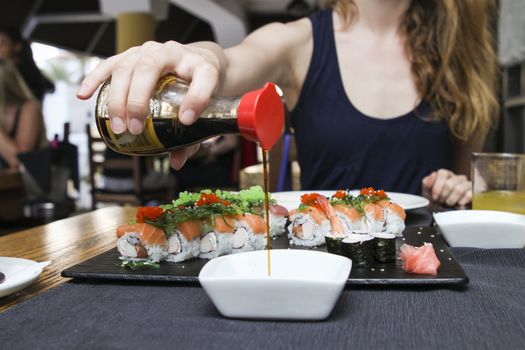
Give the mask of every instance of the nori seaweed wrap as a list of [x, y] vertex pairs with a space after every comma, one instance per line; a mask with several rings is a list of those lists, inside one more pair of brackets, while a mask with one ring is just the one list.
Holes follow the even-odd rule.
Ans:
[[328, 253], [336, 254], [339, 255], [343, 255], [341, 247], [341, 241], [346, 237], [344, 236], [337, 236], [329, 234], [326, 234], [325, 237], [326, 245]]
[[363, 267], [371, 265], [374, 259], [373, 252], [373, 237], [368, 235], [356, 234], [351, 234], [342, 240], [341, 245], [343, 255], [347, 257], [352, 260], [353, 266]]
[[388, 262], [395, 261], [396, 257], [396, 250], [395, 235], [388, 233], [374, 233], [370, 234], [373, 238], [373, 246], [374, 258], [378, 261], [383, 263]]

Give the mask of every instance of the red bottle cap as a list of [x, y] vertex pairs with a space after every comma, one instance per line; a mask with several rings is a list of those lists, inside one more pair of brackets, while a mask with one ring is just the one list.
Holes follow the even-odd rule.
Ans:
[[275, 85], [267, 82], [263, 88], [249, 92], [242, 96], [237, 111], [238, 124], [241, 135], [247, 139], [259, 143], [263, 149], [268, 150], [276, 143], [282, 133], [284, 124], [284, 109], [282, 101], [280, 97], [277, 93]]

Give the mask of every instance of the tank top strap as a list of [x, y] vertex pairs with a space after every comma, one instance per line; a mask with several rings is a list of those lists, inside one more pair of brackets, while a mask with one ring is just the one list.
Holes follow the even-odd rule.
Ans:
[[313, 45], [312, 60], [310, 66], [313, 67], [323, 67], [332, 63], [335, 45], [333, 31], [332, 10], [324, 10], [314, 13], [310, 18], [312, 23]]
[[336, 57], [335, 45], [335, 41], [333, 33], [333, 27], [332, 10], [324, 10], [316, 12], [309, 17], [312, 25], [312, 29], [313, 47], [311, 59], [308, 71], [303, 84], [301, 98], [307, 96], [315, 90], [315, 86], [327, 80], [331, 80], [334, 74], [338, 73], [338, 65]]

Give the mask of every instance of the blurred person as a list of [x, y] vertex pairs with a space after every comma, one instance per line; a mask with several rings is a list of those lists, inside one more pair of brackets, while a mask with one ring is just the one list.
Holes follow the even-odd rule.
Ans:
[[32, 50], [29, 42], [23, 39], [19, 32], [15, 28], [4, 26], [0, 26], [0, 58], [8, 59], [16, 65], [22, 76], [36, 98], [42, 103], [45, 94], [54, 91], [54, 84], [46, 77], [42, 73], [37, 66], [34, 60]]
[[39, 102], [33, 95], [21, 75], [13, 64], [4, 59], [0, 59], [0, 167], [9, 168], [17, 168], [19, 163], [17, 157], [18, 154], [43, 148], [48, 145], [41, 107]]
[[[471, 202], [471, 183], [468, 179], [471, 152], [480, 150], [498, 109], [495, 93], [496, 64], [488, 16], [494, 12], [494, 1], [488, 0], [328, 0], [326, 9], [306, 18], [284, 24], [272, 23], [253, 32], [239, 45], [224, 50], [213, 42], [201, 42], [185, 45], [175, 42], [149, 42], [107, 59], [85, 78], [77, 94], [82, 99], [88, 99], [103, 81], [111, 76], [112, 82], [108, 103], [113, 132], [138, 134], [142, 131], [150, 97], [159, 78], [168, 73], [173, 73], [192, 83], [179, 111], [179, 118], [184, 125], [193, 123], [206, 106], [212, 94], [238, 95], [260, 87], [267, 81], [276, 82], [284, 92], [294, 128], [303, 189], [315, 190], [320, 189], [356, 188], [372, 186], [398, 192], [421, 193], [435, 201], [451, 206]], [[178, 170], [199, 147], [193, 146], [171, 153], [171, 165]]]

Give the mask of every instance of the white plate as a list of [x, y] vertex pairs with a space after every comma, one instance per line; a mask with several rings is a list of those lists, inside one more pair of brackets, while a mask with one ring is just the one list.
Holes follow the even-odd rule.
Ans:
[[328, 317], [337, 301], [350, 273], [352, 264], [351, 260], [338, 255], [315, 251], [288, 249], [271, 249], [271, 276], [267, 276], [267, 250], [242, 253], [219, 257], [211, 260], [203, 267], [199, 275], [199, 281], [210, 298], [221, 314], [227, 317], [258, 319], [320, 320]]
[[39, 263], [31, 260], [11, 257], [0, 257], [0, 270], [5, 276], [4, 282], [0, 283], [0, 297], [3, 297], [13, 293], [17, 292], [33, 283], [39, 276], [44, 268], [50, 264], [50, 261]]
[[481, 210], [458, 210], [448, 212], [434, 213], [434, 219], [441, 230], [444, 237], [451, 247], [501, 248], [525, 248], [525, 215], [511, 213], [499, 211]]
[[[329, 197], [335, 193], [335, 190], [325, 191], [317, 191], [314, 190], [310, 191], [299, 191], [277, 192], [271, 194], [272, 198], [276, 200], [277, 203], [285, 207], [289, 210], [296, 209], [300, 203], [300, 197], [304, 194], [315, 192], [327, 197]], [[406, 211], [425, 207], [429, 204], [429, 200], [424, 197], [417, 195], [393, 192], [387, 192], [390, 199], [401, 206]], [[359, 195], [359, 190], [352, 190], [349, 194], [355, 195]]]

